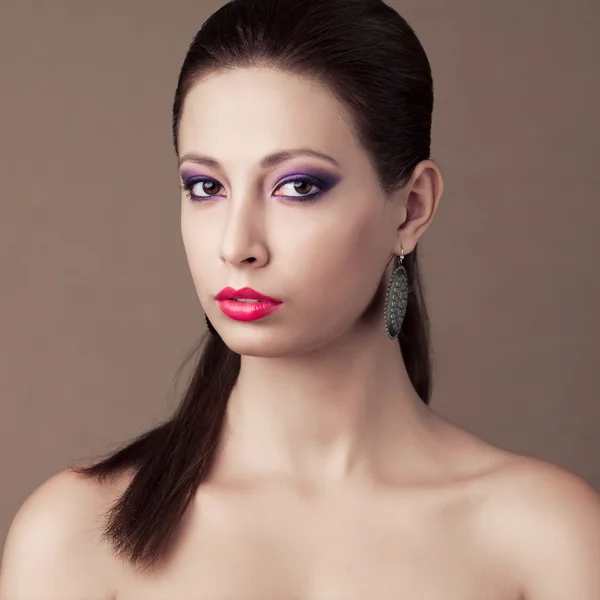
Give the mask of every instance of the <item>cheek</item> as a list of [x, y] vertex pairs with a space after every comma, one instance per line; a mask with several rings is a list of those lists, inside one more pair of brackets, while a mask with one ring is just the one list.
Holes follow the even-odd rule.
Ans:
[[332, 236], [331, 251], [339, 262], [345, 262], [349, 267], [354, 264], [354, 268], [359, 269], [370, 266], [380, 253], [380, 249], [382, 245], [383, 230], [379, 216], [371, 207], [359, 213], [348, 217], [340, 221], [335, 228], [332, 228]]
[[211, 221], [200, 214], [196, 215], [185, 209], [181, 213], [180, 226], [182, 240], [185, 250], [189, 257], [206, 255], [212, 246], [214, 252], [215, 234], [216, 228], [210, 225]]
[[202, 287], [206, 286], [209, 275], [207, 271], [206, 257], [211, 256], [209, 247], [210, 242], [204, 232], [198, 230], [198, 228], [182, 221], [181, 230], [182, 240], [188, 265], [196, 290], [200, 292]]
[[296, 264], [295, 275], [298, 281], [307, 282], [307, 292], [322, 290], [329, 295], [335, 293], [347, 298], [355, 297], [359, 299], [370, 294], [370, 289], [378, 284], [382, 274], [379, 267], [384, 250], [381, 222], [371, 212], [360, 215], [346, 216], [330, 224], [324, 234], [322, 230], [312, 238], [306, 238], [289, 247], [300, 248], [299, 255], [292, 264]]
[[197, 259], [201, 254], [200, 242], [201, 238], [191, 227], [182, 222], [181, 231], [183, 245], [188, 262], [192, 266], [197, 260]]

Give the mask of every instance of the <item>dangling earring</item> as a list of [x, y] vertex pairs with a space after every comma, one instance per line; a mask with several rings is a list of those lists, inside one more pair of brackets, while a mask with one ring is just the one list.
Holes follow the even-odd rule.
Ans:
[[[405, 316], [408, 302], [408, 278], [406, 269], [403, 265], [404, 255], [404, 251], [401, 246], [401, 255], [396, 257], [396, 265], [389, 283], [386, 296], [384, 315], [384, 322], [386, 331], [389, 339], [393, 339], [398, 336]], [[218, 335], [213, 325], [205, 313], [205, 322], [210, 333], [214, 335]]]
[[217, 333], [214, 327], [208, 318], [206, 314], [205, 315], [205, 321], [208, 331], [209, 329], [210, 334], [217, 335]]
[[398, 336], [405, 316], [408, 302], [408, 278], [406, 269], [403, 265], [404, 251], [401, 245], [401, 255], [396, 257], [396, 265], [389, 283], [386, 298], [384, 313], [384, 318], [385, 328], [389, 339], [393, 339]]

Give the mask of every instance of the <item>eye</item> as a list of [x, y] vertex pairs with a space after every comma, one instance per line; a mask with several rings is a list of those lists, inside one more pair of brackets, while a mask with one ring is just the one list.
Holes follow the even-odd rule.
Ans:
[[[323, 191], [323, 185], [315, 182], [312, 178], [304, 177], [297, 177], [284, 182], [278, 187], [278, 190], [287, 186], [293, 192], [298, 192], [300, 195], [292, 195], [284, 194], [283, 197], [292, 199], [309, 200], [314, 201], [316, 196], [319, 196]], [[310, 193], [313, 188], [316, 188], [317, 192]]]
[[[223, 186], [214, 180], [207, 178], [192, 178], [179, 187], [185, 192], [187, 196], [192, 202], [201, 201], [212, 196], [218, 196], [213, 192], [223, 187]], [[202, 195], [202, 192], [208, 192], [210, 193], [207, 195]]]
[[[276, 194], [274, 195], [281, 197], [297, 202], [309, 201], [313, 202], [326, 191], [329, 186], [314, 177], [304, 176], [297, 176], [281, 183], [275, 190], [278, 190], [288, 186], [292, 194], [297, 191], [298, 195]], [[190, 179], [179, 186], [186, 194], [190, 201], [195, 202], [203, 202], [212, 197], [219, 197], [223, 194], [213, 193], [224, 187], [212, 178], [196, 178]], [[209, 192], [206, 195], [202, 192]], [[310, 193], [314, 189], [318, 190]]]

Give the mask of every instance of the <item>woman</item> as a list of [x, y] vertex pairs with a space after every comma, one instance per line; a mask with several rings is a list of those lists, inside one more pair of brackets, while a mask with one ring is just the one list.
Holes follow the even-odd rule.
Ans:
[[60, 472], [31, 494], [15, 518], [6, 543], [0, 587], [1, 600], [47, 599], [297, 599], [592, 600], [600, 598], [600, 503], [597, 493], [582, 479], [557, 467], [499, 449], [456, 427], [429, 408], [431, 376], [428, 324], [417, 260], [417, 244], [433, 220], [443, 189], [442, 174], [429, 154], [433, 98], [430, 64], [410, 25], [380, 0], [236, 0], [219, 9], [199, 31], [185, 58], [175, 95], [173, 133], [182, 189], [181, 228], [189, 266], [210, 333], [187, 393], [173, 417], [97, 464]]

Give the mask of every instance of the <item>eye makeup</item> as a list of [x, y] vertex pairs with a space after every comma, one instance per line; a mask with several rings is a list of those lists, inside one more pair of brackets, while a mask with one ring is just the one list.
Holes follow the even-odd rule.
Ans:
[[[319, 192], [308, 194], [295, 196], [291, 196], [279, 194], [273, 194], [277, 197], [280, 197], [290, 201], [299, 203], [306, 202], [314, 202], [324, 194], [328, 192], [339, 183], [340, 177], [314, 167], [310, 167], [303, 170], [296, 170], [289, 172], [277, 183], [275, 191], [282, 187], [295, 183], [307, 184], [318, 188]], [[211, 184], [212, 188], [217, 189], [224, 187], [214, 178], [198, 174], [190, 170], [186, 170], [181, 173], [182, 183], [181, 188], [191, 202], [204, 202], [212, 198], [220, 198], [223, 194], [209, 194], [205, 196], [199, 196], [192, 191], [203, 184]]]

